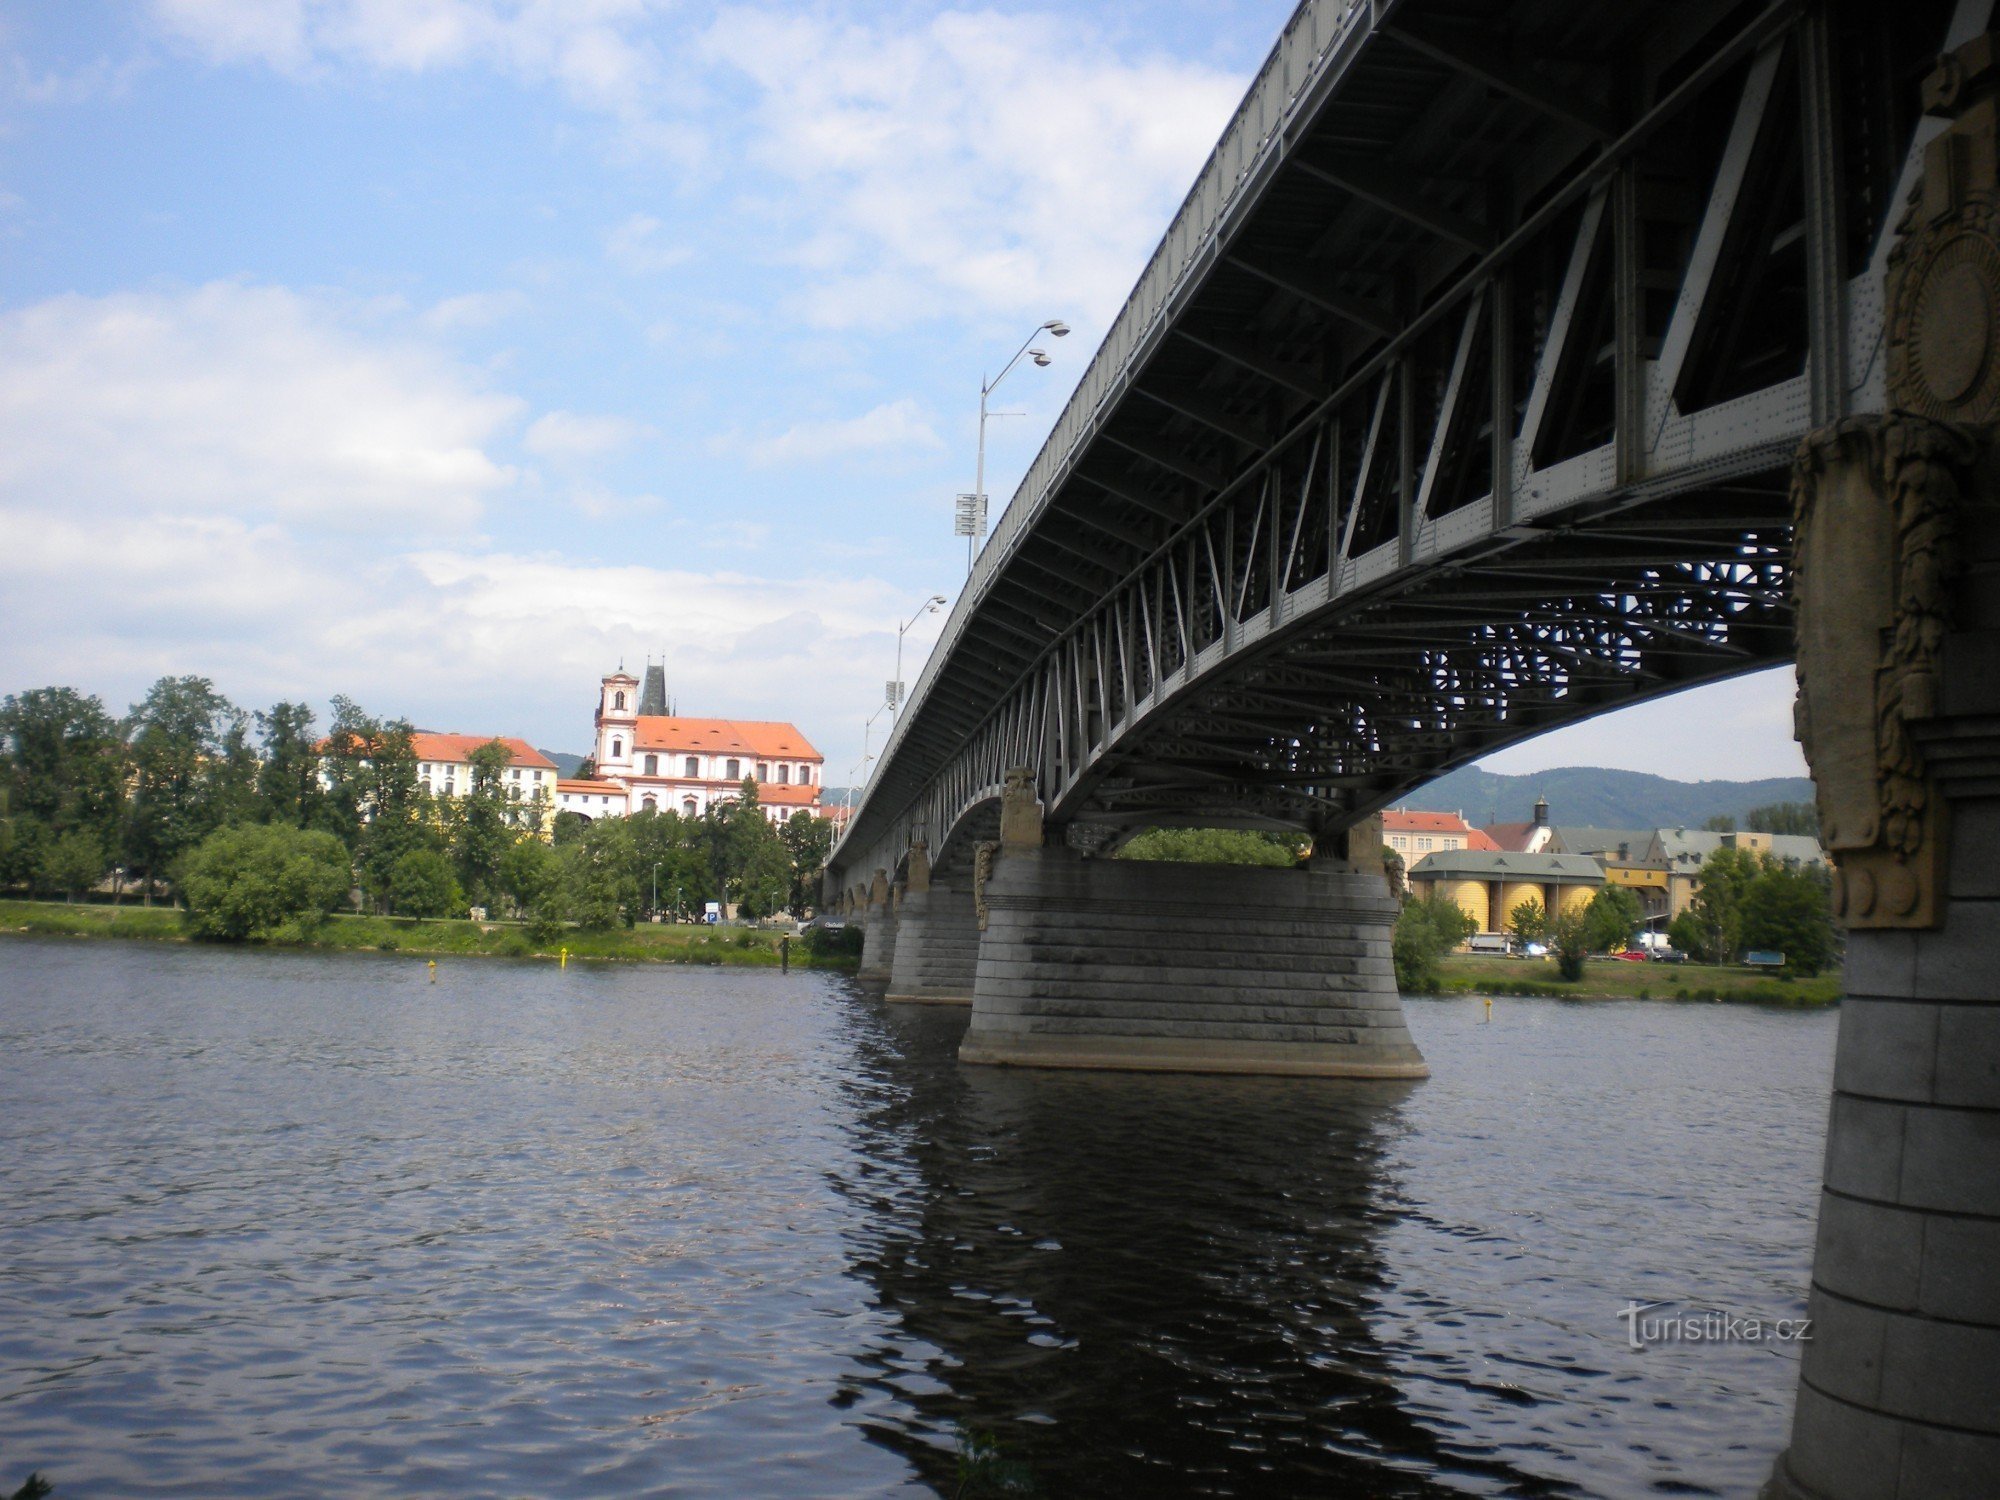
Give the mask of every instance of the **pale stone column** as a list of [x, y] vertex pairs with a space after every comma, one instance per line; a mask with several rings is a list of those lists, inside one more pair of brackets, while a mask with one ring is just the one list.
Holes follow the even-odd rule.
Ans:
[[1850, 935], [1810, 1306], [1815, 1328], [1803, 1356], [1792, 1439], [1764, 1493], [1772, 1500], [1989, 1500], [2000, 1493], [2000, 500], [1993, 441], [2000, 405], [2000, 175], [1996, 170], [1994, 39], [1984, 36], [1947, 58], [1926, 86], [1926, 108], [1956, 122], [1929, 150], [1922, 188], [1904, 224], [1888, 282], [1890, 416], [1845, 422], [1808, 440], [1797, 467], [1800, 735], [1814, 770], [1824, 838], [1836, 862], [1835, 906]]

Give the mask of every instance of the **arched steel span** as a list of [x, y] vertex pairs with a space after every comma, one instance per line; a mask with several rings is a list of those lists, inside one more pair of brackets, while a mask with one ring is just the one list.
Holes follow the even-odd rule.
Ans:
[[1076, 842], [1104, 841], [1151, 822], [1341, 827], [1453, 765], [1556, 724], [1790, 658], [1788, 459], [1806, 430], [1883, 404], [1882, 272], [1930, 125], [1917, 117], [1918, 83], [1946, 43], [1985, 26], [1993, 0], [1930, 0], [1889, 10], [1860, 0], [1629, 0], [1309, 0], [1297, 10], [985, 549], [831, 863], [833, 890], [893, 866], [915, 831], [940, 841], [1017, 766], [1033, 767], [1049, 821]]

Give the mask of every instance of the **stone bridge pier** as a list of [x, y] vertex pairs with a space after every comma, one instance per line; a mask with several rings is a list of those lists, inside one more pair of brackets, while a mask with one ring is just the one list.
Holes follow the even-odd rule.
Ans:
[[867, 891], [861, 918], [864, 932], [863, 948], [857, 977], [864, 982], [881, 983], [889, 979], [894, 959], [897, 935], [897, 891], [885, 869], [878, 868]]
[[1834, 909], [1850, 933], [1809, 1310], [1815, 1327], [1803, 1354], [1792, 1438], [1764, 1493], [1768, 1500], [1963, 1500], [2000, 1495], [2000, 481], [2000, 347], [2000, 131], [1995, 130], [2000, 74], [1990, 34], [1947, 56], [1925, 87], [1926, 110], [1954, 121], [1933, 143], [1887, 276], [1890, 414], [1841, 422], [1807, 439], [1795, 470], [1799, 731], [1814, 772], [1824, 840], [1836, 862]]
[[988, 845], [976, 898], [984, 920], [972, 993], [972, 1016], [959, 1054], [963, 1062], [1036, 1067], [1277, 1074], [1413, 1079], [1429, 1072], [1405, 1027], [1389, 951], [1396, 908], [1379, 863], [1380, 826], [1369, 819], [1351, 841], [1362, 857], [1330, 859], [1304, 871], [1109, 860], [1045, 841], [1029, 774], [1010, 776], [998, 846]]
[[890, 1002], [970, 1006], [981, 935], [968, 872], [955, 882], [932, 868], [926, 843], [921, 837], [914, 842], [907, 859], [906, 885], [897, 917], [897, 933], [886, 998]]

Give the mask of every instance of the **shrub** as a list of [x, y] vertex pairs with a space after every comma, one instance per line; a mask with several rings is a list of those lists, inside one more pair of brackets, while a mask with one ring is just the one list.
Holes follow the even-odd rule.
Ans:
[[334, 835], [281, 824], [226, 827], [208, 836], [185, 860], [181, 880], [189, 929], [195, 937], [226, 941], [269, 940], [289, 924], [296, 924], [295, 938], [310, 932], [347, 896], [352, 878], [347, 852]]
[[1560, 976], [1564, 981], [1575, 982], [1583, 977], [1588, 950], [1588, 926], [1584, 914], [1573, 909], [1559, 915], [1550, 925], [1550, 940]]
[[1476, 931], [1476, 923], [1449, 897], [1435, 895], [1405, 902], [1392, 934], [1392, 953], [1398, 986], [1405, 993], [1435, 993], [1441, 986], [1440, 958]]
[[816, 960], [849, 957], [858, 958], [862, 951], [864, 935], [863, 929], [853, 924], [837, 928], [822, 926], [808, 928], [804, 935], [804, 949], [809, 958]]

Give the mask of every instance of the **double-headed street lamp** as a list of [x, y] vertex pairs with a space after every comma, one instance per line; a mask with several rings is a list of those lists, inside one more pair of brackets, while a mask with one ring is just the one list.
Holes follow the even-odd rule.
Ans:
[[956, 529], [968, 538], [968, 577], [971, 571], [978, 541], [985, 533], [987, 508], [983, 482], [985, 438], [989, 396], [1024, 355], [1029, 355], [1036, 366], [1045, 367], [1052, 362], [1044, 349], [1030, 348], [1039, 334], [1046, 332], [1057, 338], [1066, 337], [1070, 329], [1061, 319], [1054, 319], [1039, 325], [996, 376], [981, 385], [975, 487], [971, 495], [961, 495]]
[[948, 602], [944, 595], [932, 595], [909, 620], [899, 625], [897, 635], [897, 647], [895, 677], [889, 685], [888, 704], [894, 716], [900, 718], [900, 704], [905, 696], [901, 668], [903, 640], [908, 629], [927, 613], [935, 613]]

